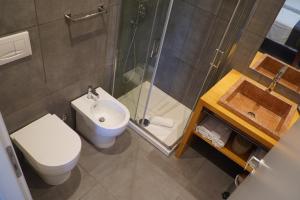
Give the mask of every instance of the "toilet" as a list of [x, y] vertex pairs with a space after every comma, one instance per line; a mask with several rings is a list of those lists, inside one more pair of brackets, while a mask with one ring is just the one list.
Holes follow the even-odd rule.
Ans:
[[70, 177], [71, 171], [76, 165], [79, 159], [81, 148], [81, 140], [77, 133], [75, 132], [60, 119], [56, 115], [48, 114], [43, 117], [35, 121], [10, 135], [14, 144], [18, 147], [32, 167], [33, 167], [45, 182], [50, 185], [58, 185], [63, 183]]

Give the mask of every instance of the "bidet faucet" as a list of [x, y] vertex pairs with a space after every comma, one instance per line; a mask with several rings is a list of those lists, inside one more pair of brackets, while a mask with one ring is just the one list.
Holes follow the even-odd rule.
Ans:
[[288, 67], [289, 66], [283, 66], [278, 72], [273, 79], [270, 85], [268, 86], [267, 91], [270, 92], [274, 90], [279, 81], [285, 73], [287, 71]]
[[88, 88], [87, 97], [88, 99], [92, 99], [97, 100], [99, 97], [99, 95], [96, 91], [96, 89], [93, 89], [91, 85], [89, 85]]

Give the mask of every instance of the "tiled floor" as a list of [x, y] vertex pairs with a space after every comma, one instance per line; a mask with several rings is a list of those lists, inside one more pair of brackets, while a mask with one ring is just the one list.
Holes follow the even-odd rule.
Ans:
[[60, 186], [49, 186], [43, 183], [36, 173], [26, 164], [23, 164], [23, 170], [34, 199], [37, 200], [66, 200], [70, 199], [93, 200], [197, 200], [201, 199], [206, 200], [210, 200], [221, 199], [221, 193], [233, 182], [232, 178], [200, 154], [191, 148], [189, 148], [182, 158], [178, 160], [174, 156], [166, 157], [131, 130], [127, 130], [121, 137], [119, 137], [115, 146], [106, 150], [97, 150], [90, 144], [84, 140], [82, 140], [83, 147], [81, 157], [78, 165], [73, 171], [69, 180]]

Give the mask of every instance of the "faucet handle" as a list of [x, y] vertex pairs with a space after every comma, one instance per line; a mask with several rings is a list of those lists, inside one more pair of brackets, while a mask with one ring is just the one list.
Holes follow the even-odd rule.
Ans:
[[88, 85], [88, 90], [92, 90], [93, 86], [92, 88], [92, 85]]
[[92, 98], [92, 90], [93, 90], [91, 85], [88, 85], [88, 87], [87, 98], [90, 99]]

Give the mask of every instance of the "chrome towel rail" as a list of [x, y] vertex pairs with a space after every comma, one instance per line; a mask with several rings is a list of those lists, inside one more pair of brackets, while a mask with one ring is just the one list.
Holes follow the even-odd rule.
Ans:
[[85, 16], [79, 17], [72, 17], [71, 13], [70, 12], [69, 10], [64, 16], [67, 21], [68, 22], [72, 22], [74, 23], [85, 20], [101, 15], [107, 13], [107, 11], [104, 7], [103, 5], [102, 5], [98, 7], [96, 12], [84, 15]]

